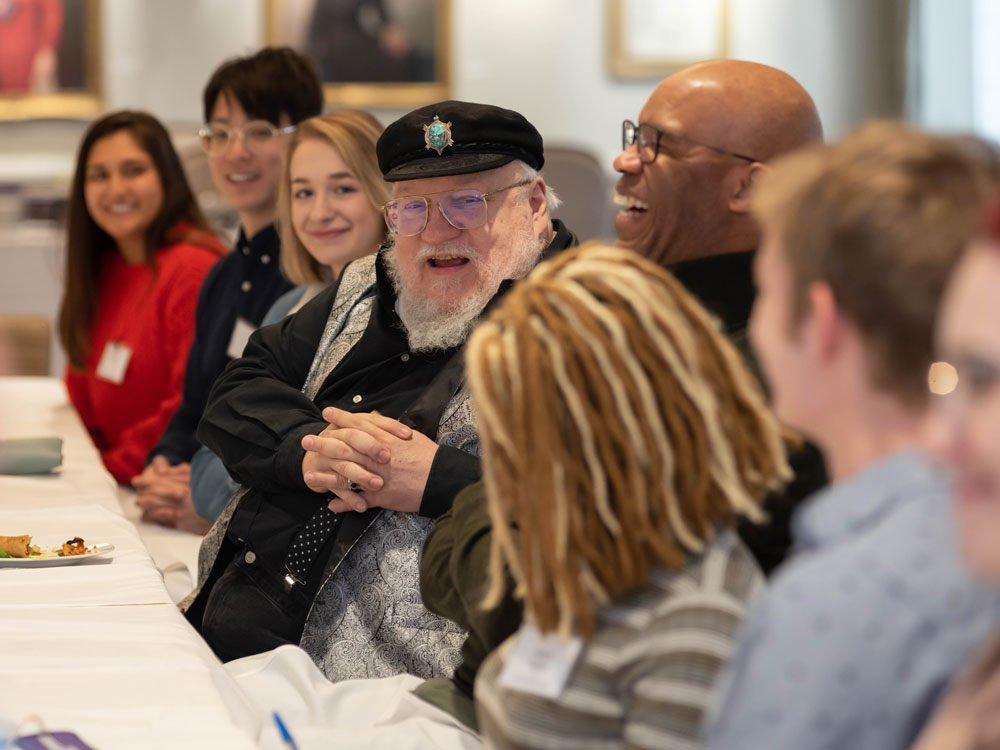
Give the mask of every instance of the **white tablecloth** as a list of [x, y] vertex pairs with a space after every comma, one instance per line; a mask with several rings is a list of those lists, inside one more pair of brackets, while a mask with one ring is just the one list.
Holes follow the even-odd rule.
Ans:
[[249, 711], [256, 713], [259, 728], [259, 745], [262, 750], [282, 750], [286, 748], [270, 716], [277, 710], [294, 737], [299, 750], [384, 750], [477, 750], [482, 747], [479, 737], [449, 714], [414, 695], [411, 691], [422, 681], [417, 677], [405, 674], [377, 679], [359, 679], [330, 684], [302, 648], [286, 645], [265, 653], [229, 662], [225, 668], [242, 690]]
[[[256, 711], [249, 709], [239, 687], [175, 607], [159, 571], [137, 527], [124, 515], [117, 488], [68, 402], [61, 383], [51, 378], [0, 378], [0, 438], [58, 436], [64, 440], [64, 465], [52, 476], [32, 477], [0, 476], [0, 535], [31, 534], [37, 544], [52, 545], [78, 535], [90, 543], [111, 542], [116, 548], [107, 558], [86, 559], [72, 566], [48, 568], [0, 568], [0, 741], [5, 726], [35, 727], [29, 717], [38, 716], [48, 730], [72, 730], [99, 750], [147, 748], [252, 748], [261, 729]], [[189, 565], [198, 539], [153, 527], [149, 531], [158, 541], [162, 567]]]

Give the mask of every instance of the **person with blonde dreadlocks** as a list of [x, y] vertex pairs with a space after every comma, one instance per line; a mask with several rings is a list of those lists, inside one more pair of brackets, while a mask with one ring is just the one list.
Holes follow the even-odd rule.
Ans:
[[[468, 600], [489, 608], [505, 594], [508, 569], [524, 602], [525, 625], [484, 662], [475, 685], [479, 726], [487, 745], [508, 748], [553, 746], [576, 747], [583, 741], [660, 748], [696, 742], [712, 682], [735, 638], [746, 605], [764, 582], [757, 564], [729, 527], [740, 516], [758, 517], [762, 495], [789, 474], [780, 428], [768, 411], [760, 389], [735, 347], [719, 333], [717, 324], [667, 271], [629, 251], [591, 244], [539, 266], [470, 337], [466, 364], [470, 391], [483, 446], [483, 468], [492, 525], [488, 591], [464, 592]], [[537, 633], [554, 637], [566, 670], [532, 670]], [[583, 648], [574, 660], [571, 645]]]

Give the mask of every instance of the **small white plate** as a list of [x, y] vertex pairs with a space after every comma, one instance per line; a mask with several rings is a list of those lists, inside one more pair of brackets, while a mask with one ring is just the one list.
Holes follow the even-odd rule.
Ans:
[[104, 555], [114, 550], [114, 545], [110, 543], [98, 543], [94, 545], [87, 545], [96, 547], [96, 551], [80, 555], [27, 558], [0, 558], [0, 567], [21, 567], [28, 568], [72, 565], [84, 560]]

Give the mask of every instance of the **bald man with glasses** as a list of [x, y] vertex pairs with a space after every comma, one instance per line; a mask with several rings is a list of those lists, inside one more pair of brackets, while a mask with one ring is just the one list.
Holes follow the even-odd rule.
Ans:
[[[614, 221], [618, 245], [635, 251], [667, 268], [721, 321], [725, 333], [742, 352], [754, 371], [760, 374], [748, 341], [747, 327], [755, 296], [751, 265], [761, 236], [749, 212], [751, 192], [774, 158], [822, 139], [822, 127], [813, 99], [794, 78], [775, 68], [745, 61], [717, 60], [689, 66], [661, 81], [638, 115], [638, 123], [626, 119], [622, 128], [622, 150], [613, 163], [620, 175], [614, 200], [619, 209]], [[826, 483], [821, 456], [812, 446], [806, 445], [789, 452], [796, 479], [782, 493], [770, 496], [765, 504], [772, 521], [764, 527], [743, 523], [740, 534], [767, 573], [783, 561], [791, 544], [789, 520], [796, 503]]]
[[455, 623], [426, 611], [419, 596], [418, 567], [420, 549], [433, 520], [447, 510], [460, 489], [479, 480], [478, 440], [464, 383], [462, 344], [488, 304], [541, 260], [575, 243], [572, 233], [548, 215], [554, 199], [538, 172], [544, 161], [542, 136], [519, 112], [450, 100], [419, 109], [388, 126], [376, 146], [379, 165], [394, 195], [383, 208], [391, 240], [377, 255], [351, 262], [342, 273], [338, 289], [317, 296], [296, 314], [251, 336], [243, 357], [231, 363], [216, 382], [197, 434], [244, 487], [224, 511], [203, 544], [200, 586], [186, 607], [187, 615], [224, 662], [289, 643], [302, 645], [330, 680], [408, 673], [428, 678], [451, 675], [465, 634]]
[[822, 127], [812, 98], [790, 75], [771, 67], [746, 61], [718, 60], [692, 65], [662, 80], [639, 113], [638, 124], [625, 120], [622, 132], [622, 151], [613, 162], [620, 175], [614, 202], [620, 207], [615, 222], [618, 245], [633, 250], [669, 268], [683, 262], [756, 250], [759, 234], [749, 214], [748, 198], [754, 184], [774, 157], [822, 139]]

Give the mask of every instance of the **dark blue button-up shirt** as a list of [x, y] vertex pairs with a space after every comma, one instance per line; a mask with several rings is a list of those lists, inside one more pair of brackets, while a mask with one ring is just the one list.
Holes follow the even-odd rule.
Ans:
[[259, 326], [266, 313], [277, 298], [293, 287], [280, 275], [279, 266], [280, 241], [274, 225], [269, 225], [248, 240], [242, 230], [234, 251], [221, 259], [212, 267], [201, 288], [195, 316], [195, 337], [189, 352], [185, 375], [183, 401], [147, 460], [162, 454], [173, 464], [189, 461], [200, 446], [195, 434], [213, 383], [231, 358], [227, 352], [238, 317], [255, 327]]

